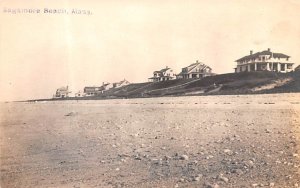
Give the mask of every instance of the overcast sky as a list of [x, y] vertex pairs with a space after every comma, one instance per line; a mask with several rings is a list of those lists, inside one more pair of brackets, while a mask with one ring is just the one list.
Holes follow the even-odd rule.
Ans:
[[[169, 66], [179, 73], [182, 67], [186, 66], [198, 60], [212, 67], [213, 71], [219, 74], [233, 72], [236, 59], [249, 54], [250, 49], [255, 52], [265, 50], [270, 47], [273, 52], [284, 53], [291, 56], [291, 61], [300, 64], [300, 1], [296, 0], [225, 0], [197, 0], [193, 1], [183, 0], [162, 1], [126, 0], [109, 0], [105, 1], [93, 0], [78, 1], [80, 0], [35, 0], [28, 1], [0, 0], [1, 13], [0, 14], [0, 101], [17, 100], [52, 97], [58, 87], [69, 85], [74, 93], [86, 86], [99, 85], [103, 82], [115, 82], [125, 78], [131, 82], [146, 82], [152, 75], [153, 71]], [[10, 14], [2, 12], [4, 8], [11, 8], [58, 9], [83, 9], [92, 11], [93, 15], [51, 14]]]

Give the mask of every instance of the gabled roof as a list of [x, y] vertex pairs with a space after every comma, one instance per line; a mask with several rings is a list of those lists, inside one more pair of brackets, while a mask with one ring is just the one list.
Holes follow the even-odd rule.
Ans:
[[103, 87], [110, 85], [110, 83], [106, 83], [102, 85], [102, 87], [105, 86]]
[[167, 71], [168, 70], [172, 68], [167, 67], [158, 71], [154, 71], [154, 73], [156, 73], [160, 74]]
[[[194, 71], [193, 70], [193, 69], [198, 66], [199, 66], [200, 70], [202, 70], [206, 68], [212, 69], [211, 68], [203, 63], [197, 62], [195, 63], [194, 63], [188, 66], [183, 68], [183, 69], [187, 69], [188, 71], [184, 73], [189, 73]], [[184, 74], [182, 73], [183, 72], [179, 73], [179, 75], [182, 74]]]
[[128, 83], [130, 82], [125, 79], [123, 80], [118, 82], [112, 83], [115, 84], [122, 84], [127, 82]]
[[57, 91], [68, 91], [68, 86], [64, 87], [62, 87], [57, 89]]
[[[164, 74], [163, 73], [171, 69], [172, 68], [167, 67], [158, 71], [154, 71], [153, 74], [158, 74], [159, 77], [163, 77]], [[149, 79], [151, 79], [150, 77]]]
[[272, 56], [272, 54], [274, 58], [289, 58], [290, 56], [280, 53], [274, 53], [269, 50], [264, 50], [266, 51], [259, 52], [245, 56], [235, 61], [237, 62], [247, 60], [255, 59], [262, 55], [268, 55]]
[[88, 86], [84, 87], [84, 89], [90, 89], [101, 88], [103, 86]]
[[166, 67], [168, 68], [161, 69], [160, 72], [165, 72], [171, 68]]
[[106, 89], [102, 86], [86, 86], [88, 87], [84, 87], [84, 92], [89, 91], [101, 91]]

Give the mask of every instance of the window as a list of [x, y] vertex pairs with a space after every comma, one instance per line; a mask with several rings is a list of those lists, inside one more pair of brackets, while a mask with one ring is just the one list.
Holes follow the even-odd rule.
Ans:
[[281, 71], [285, 71], [285, 64], [281, 64]]
[[287, 64], [287, 69], [292, 69], [292, 64]]

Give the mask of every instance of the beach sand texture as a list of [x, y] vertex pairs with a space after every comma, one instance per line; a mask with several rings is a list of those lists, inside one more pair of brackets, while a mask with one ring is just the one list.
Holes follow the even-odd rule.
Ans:
[[132, 99], [69, 101], [57, 101], [30, 103], [4, 103], [0, 105], [1, 187], [156, 187], [295, 187], [300, 184], [300, 150], [299, 146], [300, 120], [300, 94], [291, 94], [208, 96]]

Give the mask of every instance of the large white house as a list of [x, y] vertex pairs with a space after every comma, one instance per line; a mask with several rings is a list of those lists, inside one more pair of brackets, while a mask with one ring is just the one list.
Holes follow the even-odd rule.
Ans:
[[266, 50], [261, 52], [253, 53], [253, 51], [250, 51], [250, 54], [243, 57], [237, 60], [236, 59], [237, 65], [236, 69], [235, 67], [235, 72], [243, 72], [262, 71], [267, 71], [282, 72], [284, 73], [289, 72], [293, 70], [293, 64], [295, 64], [290, 61], [290, 56], [281, 53], [277, 53], [271, 52], [270, 47]]
[[164, 81], [171, 80], [176, 78], [176, 75], [172, 68], [167, 67], [163, 69], [162, 69], [159, 71], [154, 71], [153, 73], [153, 77], [149, 78], [149, 81], [154, 82]]
[[181, 79], [198, 78], [202, 78], [208, 76], [214, 75], [214, 73], [212, 73], [212, 68], [208, 66], [203, 63], [202, 63], [197, 60], [196, 63], [194, 63], [186, 67], [182, 68], [182, 71], [177, 75], [177, 79]]

